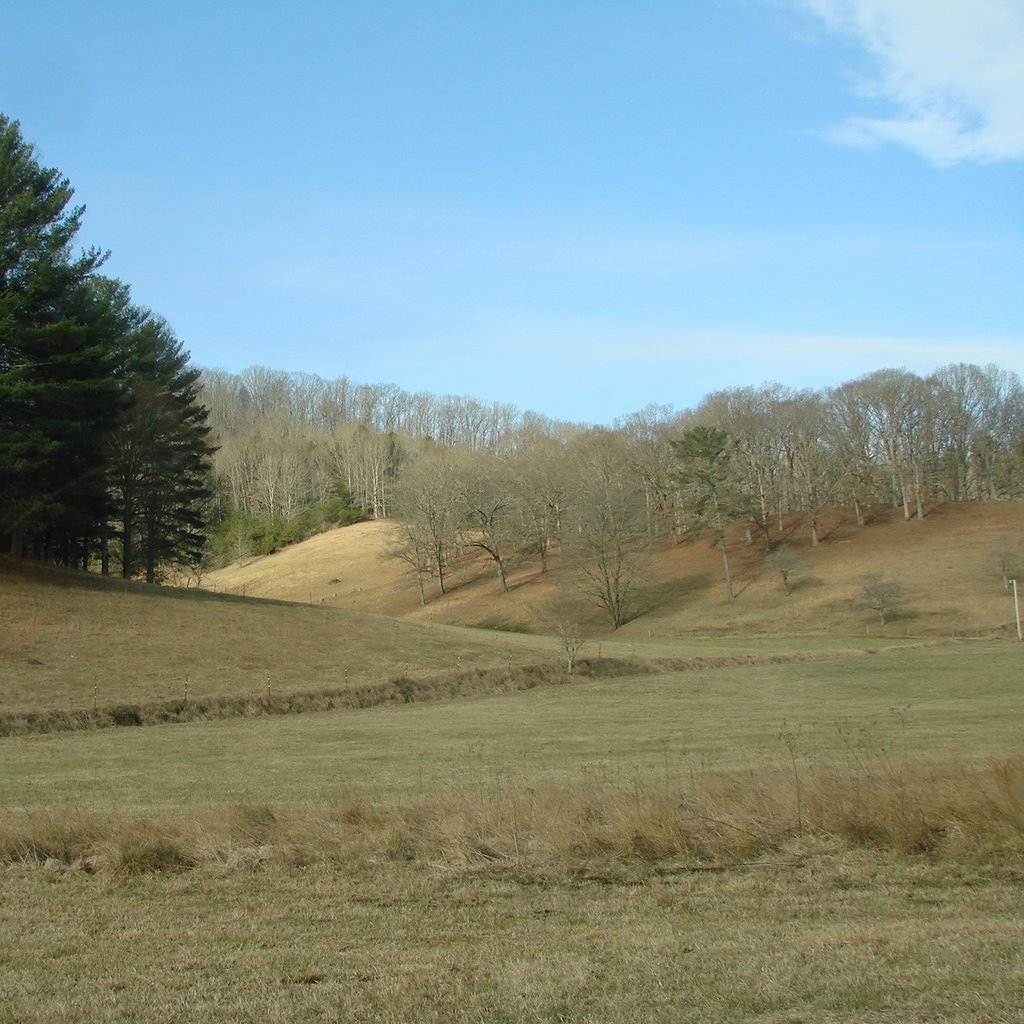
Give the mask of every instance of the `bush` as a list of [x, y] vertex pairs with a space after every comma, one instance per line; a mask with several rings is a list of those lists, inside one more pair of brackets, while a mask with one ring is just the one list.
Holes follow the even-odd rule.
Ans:
[[368, 518], [364, 510], [350, 507], [348, 493], [344, 491], [333, 496], [324, 504], [305, 510], [288, 521], [277, 517], [262, 518], [243, 512], [230, 512], [211, 524], [208, 545], [214, 564], [223, 565], [253, 556], [270, 554], [282, 548], [305, 540], [329, 529], [364, 521]]

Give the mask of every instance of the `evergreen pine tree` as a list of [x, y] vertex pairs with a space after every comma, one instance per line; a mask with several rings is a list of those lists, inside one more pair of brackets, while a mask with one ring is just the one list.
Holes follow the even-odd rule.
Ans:
[[73, 257], [71, 250], [84, 208], [68, 208], [74, 191], [56, 170], [40, 166], [30, 145], [23, 141], [18, 124], [0, 114], [0, 537], [16, 555], [27, 550], [66, 563], [84, 561], [90, 540], [96, 536], [104, 509], [102, 440], [117, 419], [119, 393], [113, 375], [112, 350], [120, 328], [107, 298], [91, 288], [91, 276], [106, 257], [94, 248]]
[[204, 509], [209, 498], [210, 456], [205, 408], [199, 403], [199, 371], [188, 367], [188, 356], [165, 322], [131, 304], [128, 286], [97, 274], [106, 256], [95, 249], [72, 255], [84, 208], [70, 206], [73, 192], [66, 178], [37, 162], [32, 146], [23, 141], [18, 124], [0, 114], [0, 541], [13, 552], [84, 566], [99, 540], [104, 573], [108, 567], [108, 523], [113, 522], [122, 547], [122, 570], [127, 577], [142, 571], [153, 582], [162, 563], [187, 563], [199, 558], [204, 541]]
[[190, 565], [200, 558], [205, 540], [205, 517], [211, 495], [210, 459], [214, 450], [208, 440], [207, 410], [199, 401], [199, 371], [188, 366], [188, 354], [164, 321], [144, 313], [139, 328], [124, 338], [119, 367], [126, 390], [127, 406], [107, 448], [110, 464], [111, 497], [121, 546], [123, 576], [130, 577], [143, 570], [148, 582], [155, 582], [161, 564]]

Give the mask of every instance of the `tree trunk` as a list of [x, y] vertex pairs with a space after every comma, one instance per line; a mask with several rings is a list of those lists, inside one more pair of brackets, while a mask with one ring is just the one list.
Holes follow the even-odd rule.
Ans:
[[156, 560], [157, 545], [156, 544], [156, 531], [155, 524], [151, 519], [148, 524], [145, 551], [145, 564], [146, 582], [150, 584], [155, 583]]
[[730, 568], [724, 530], [720, 532], [720, 544], [722, 553], [723, 567], [727, 592], [727, 598], [730, 603], [734, 601], [734, 594]]
[[445, 566], [443, 557], [440, 552], [435, 552], [434, 561], [438, 579], [439, 591], [443, 596], [446, 592], [445, 573]]
[[126, 579], [131, 578], [133, 568], [134, 554], [134, 537], [133, 526], [130, 516], [126, 514], [122, 524], [122, 576]]
[[911, 517], [908, 491], [904, 475], [902, 471], [896, 472], [896, 478], [898, 486], [899, 500], [902, 505], [905, 521], [909, 521]]
[[504, 568], [502, 559], [497, 555], [493, 555], [497, 573], [502, 593], [508, 593], [509, 589]]

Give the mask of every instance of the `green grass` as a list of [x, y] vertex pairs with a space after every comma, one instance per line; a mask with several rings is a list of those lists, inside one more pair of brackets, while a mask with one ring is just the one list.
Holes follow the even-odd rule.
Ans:
[[737, 774], [788, 759], [784, 733], [803, 762], [874, 757], [977, 761], [1021, 753], [1020, 717], [1024, 648], [1009, 643], [889, 651], [875, 655], [574, 683], [508, 695], [352, 711], [3, 739], [4, 770], [0, 778], [0, 806], [169, 809], [251, 799], [290, 806], [307, 806], [355, 795], [389, 798], [455, 790], [479, 793], [502, 778], [515, 778], [520, 784], [573, 783], [584, 777], [621, 782], [635, 778], [685, 780], [695, 773]]

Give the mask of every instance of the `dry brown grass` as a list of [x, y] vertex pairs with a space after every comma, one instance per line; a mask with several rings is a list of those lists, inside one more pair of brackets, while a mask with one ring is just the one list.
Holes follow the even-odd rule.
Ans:
[[199, 1022], [206, 1024], [299, 1024], [344, 1021], [348, 1024], [534, 1024], [902, 1024], [912, 1021], [952, 1024], [1007, 1024], [1020, 1018], [1022, 890], [1018, 873], [919, 859], [890, 862], [866, 849], [740, 871], [679, 873], [609, 884], [607, 873], [560, 879], [523, 875], [485, 865], [472, 871], [424, 870], [394, 861], [354, 872], [327, 865], [230, 870], [84, 872], [58, 867], [4, 869], [5, 912], [0, 917], [0, 1020], [23, 1024]]
[[[657, 660], [656, 653], [685, 647], [635, 634], [640, 658], [628, 659], [632, 641], [587, 645], [595, 672], [629, 670], [634, 676], [473, 700], [300, 717], [5, 739], [4, 813], [0, 820], [0, 1023], [143, 1022], [535, 1022], [695, 1024], [899, 1024], [911, 1020], [1003, 1024], [1020, 1015], [1024, 769], [1014, 717], [1020, 668], [1016, 643], [899, 646], [875, 658], [835, 640], [771, 641], [688, 644], [717, 656]], [[310, 667], [343, 656], [400, 703], [480, 692], [543, 668], [554, 682], [563, 664], [552, 641], [549, 664], [538, 666], [539, 637], [494, 637], [315, 608], [191, 596], [35, 585], [3, 576], [0, 607], [12, 644], [0, 662], [5, 699], [46, 683], [57, 699], [89, 697], [89, 672], [104, 670], [122, 692], [156, 695], [187, 666], [202, 663], [217, 673], [229, 704], [234, 685], [258, 695], [269, 665], [290, 688], [274, 701], [323, 700], [330, 673]]]
[[418, 590], [403, 561], [388, 556], [396, 545], [393, 537], [394, 525], [386, 520], [355, 524], [321, 534], [269, 556], [247, 558], [209, 574], [204, 578], [203, 586], [217, 591], [253, 597], [275, 598], [302, 603], [318, 603], [360, 612], [392, 615], [418, 605]]
[[[481, 667], [460, 671], [405, 673], [369, 682], [348, 681], [343, 687], [322, 687], [313, 690], [255, 691], [162, 701], [158, 700], [95, 704], [91, 707], [63, 707], [0, 711], [0, 737], [118, 727], [131, 727], [324, 711], [365, 708], [504, 693], [588, 680], [670, 673], [706, 672], [726, 668], [780, 665], [858, 656], [860, 652], [822, 650], [763, 654], [714, 655], [683, 658], [602, 657], [576, 659], [572, 676], [560, 662], [516, 666], [510, 660], [498, 668]], [[901, 650], [912, 650], [931, 645], [904, 645]]]
[[[704, 536], [678, 544], [661, 541], [643, 555], [636, 590], [637, 618], [617, 632], [623, 637], [699, 634], [791, 635], [797, 633], [971, 636], [1007, 633], [1013, 608], [1001, 581], [995, 555], [1008, 537], [1024, 544], [1024, 502], [943, 504], [929, 510], [925, 520], [906, 522], [893, 510], [878, 510], [867, 528], [858, 528], [849, 511], [838, 510], [826, 517], [821, 527], [823, 542], [814, 548], [801, 518], [791, 515], [780, 538], [805, 561], [792, 578], [793, 594], [786, 598], [779, 579], [766, 571], [761, 547], [744, 545], [740, 528], [734, 528], [731, 548], [737, 599], [731, 606], [725, 599], [719, 553]], [[210, 574], [210, 584], [234, 591], [300, 601], [324, 599], [327, 605], [436, 622], [474, 625], [551, 634], [561, 619], [580, 619], [592, 636], [610, 632], [600, 611], [588, 605], [576, 586], [577, 568], [554, 557], [551, 572], [542, 575], [531, 562], [510, 570], [511, 593], [498, 593], [489, 564], [472, 554], [459, 561], [448, 596], [430, 595], [426, 608], [420, 608], [415, 585], [401, 563], [389, 558], [391, 523], [368, 523], [337, 530], [271, 556]], [[879, 628], [876, 615], [862, 605], [862, 576], [877, 571], [904, 584], [907, 600], [888, 628]]]
[[1024, 758], [1002, 759], [985, 767], [894, 765], [884, 761], [855, 768], [797, 768], [792, 774], [776, 769], [730, 778], [695, 778], [690, 785], [612, 784], [586, 779], [573, 786], [499, 784], [488, 796], [453, 793], [410, 801], [349, 800], [304, 813], [253, 802], [202, 811], [192, 816], [34, 811], [9, 813], [0, 827], [0, 865], [63, 863], [91, 872], [173, 871], [192, 868], [249, 869], [271, 863], [294, 866], [324, 863], [365, 868], [380, 860], [463, 867], [487, 864], [557, 875], [611, 871], [614, 878], [629, 870], [668, 872], [754, 867], [774, 858], [804, 858], [822, 851], [864, 848], [896, 855], [920, 855], [978, 863], [1019, 863], [1024, 850]]
[[[967, 632], [1001, 606], [981, 599], [988, 539], [1020, 525], [1020, 506], [944, 511], [921, 524], [889, 523], [845, 538], [842, 527], [812, 556], [819, 580], [786, 600], [739, 557], [743, 593], [727, 610], [708, 575], [718, 555], [696, 543], [660, 551], [652, 564], [649, 611], [613, 642], [587, 644], [594, 672], [629, 670], [633, 678], [398, 709], [4, 740], [6, 796], [0, 832], [0, 1023], [143, 1022], [535, 1022], [698, 1024], [903, 1024], [906, 1020], [999, 1024], [1020, 1018], [1024, 768], [1015, 721], [1020, 644], [964, 644], [859, 657], [841, 639], [771, 640], [770, 630], [864, 632], [842, 589], [873, 567], [920, 574], [914, 633]], [[358, 687], [396, 704], [555, 681], [562, 669], [555, 642], [409, 623], [307, 607], [37, 579], [0, 570], [1, 709], [88, 707], [98, 681], [151, 711], [178, 706], [182, 676], [192, 677], [191, 702], [292, 705], [323, 700], [347, 665], [351, 697]], [[522, 574], [512, 595], [492, 594], [493, 581], [470, 582], [467, 573], [452, 599], [411, 614], [548, 629], [570, 574], [563, 566], [544, 581]], [[720, 627], [767, 638], [688, 644], [715, 657], [661, 658], [686, 646], [657, 636]], [[382, 569], [381, 605], [403, 611]]]
[[335, 608], [245, 599], [166, 587], [151, 587], [80, 573], [55, 571], [0, 558], [0, 712], [51, 710], [80, 713], [119, 704], [171, 706], [175, 703], [243, 696], [258, 702], [292, 694], [377, 683], [409, 670], [440, 671], [463, 665], [493, 667], [534, 662], [538, 651], [501, 643], [492, 635], [345, 612]]

